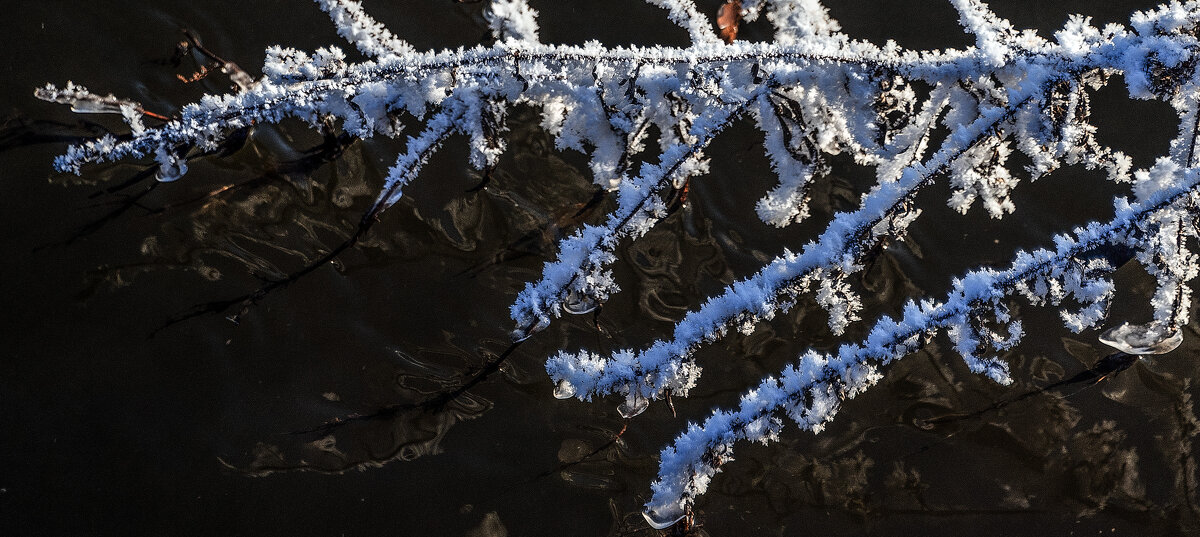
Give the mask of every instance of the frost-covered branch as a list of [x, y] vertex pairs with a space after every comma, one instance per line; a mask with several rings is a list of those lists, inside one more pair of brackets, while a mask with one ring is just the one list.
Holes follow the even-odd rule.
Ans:
[[[970, 369], [1003, 383], [1012, 375], [995, 353], [1017, 344], [1024, 330], [1004, 304], [1016, 294], [1038, 304], [1076, 303], [1061, 314], [1072, 331], [1098, 326], [1107, 316], [1113, 266], [1101, 247], [1128, 249], [1157, 281], [1151, 323], [1111, 329], [1102, 339], [1130, 353], [1160, 352], [1177, 345], [1192, 300], [1188, 283], [1195, 275], [1197, 135], [1200, 131], [1200, 2], [1173, 2], [1132, 16], [1130, 24], [1095, 27], [1084, 17], [1073, 17], [1050, 39], [1014, 27], [979, 0], [949, 0], [975, 45], [957, 50], [921, 51], [848, 37], [819, 0], [749, 0], [727, 4], [742, 22], [765, 16], [775, 29], [771, 42], [723, 42], [692, 0], [646, 0], [689, 33], [689, 47], [606, 47], [596, 41], [573, 47], [540, 42], [538, 15], [524, 0], [492, 0], [483, 13], [495, 43], [466, 49], [420, 52], [398, 38], [351, 0], [316, 0], [344, 38], [370, 59], [354, 63], [336, 46], [309, 52], [277, 46], [268, 49], [262, 77], [227, 95], [208, 95], [168, 119], [115, 96], [98, 96], [73, 83], [41, 88], [34, 95], [85, 112], [119, 113], [131, 130], [69, 147], [54, 163], [60, 171], [82, 173], [85, 165], [122, 159], [152, 159], [161, 181], [175, 180], [188, 171], [188, 161], [213, 152], [232, 133], [291, 117], [316, 125], [337, 124], [348, 136], [401, 138], [406, 125], [422, 124], [390, 169], [367, 216], [373, 218], [398, 201], [433, 153], [454, 133], [468, 139], [471, 166], [490, 171], [505, 153], [508, 112], [518, 105], [534, 109], [558, 148], [584, 152], [596, 185], [610, 193], [617, 207], [601, 225], [585, 225], [559, 242], [557, 254], [519, 294], [511, 309], [516, 341], [529, 337], [566, 313], [590, 312], [621, 290], [612, 270], [621, 245], [640, 238], [667, 216], [667, 201], [692, 181], [710, 181], [706, 149], [739, 120], [755, 125], [779, 183], [752, 207], [766, 224], [781, 227], [806, 219], [812, 186], [838, 154], [875, 169], [876, 180], [853, 210], [837, 214], [798, 254], [781, 247], [777, 257], [685, 316], [670, 335], [642, 350], [560, 352], [546, 362], [557, 396], [587, 400], [616, 393], [622, 414], [633, 417], [657, 397], [686, 395], [701, 376], [694, 352], [734, 330], [748, 332], [809, 296], [828, 312], [830, 331], [841, 335], [864, 309], [852, 282], [880, 249], [896, 239], [922, 214], [916, 195], [940, 180], [950, 187], [949, 207], [964, 213], [976, 205], [996, 219], [1014, 212], [1013, 188], [1068, 165], [1103, 170], [1110, 180], [1131, 184], [1135, 202], [1118, 202], [1115, 219], [1056, 239], [1055, 250], [1017, 254], [1006, 271], [980, 269], [960, 278], [946, 300], [907, 305], [902, 320], [879, 319], [866, 340], [829, 355], [812, 352], [744, 398], [740, 410], [716, 413], [663, 452], [662, 469], [649, 510], [654, 523], [668, 523], [688, 510], [737, 440], [768, 440], [780, 430], [784, 414], [817, 432], [843, 401], [874, 383], [887, 363], [913, 351], [936, 332], [945, 332]], [[1149, 170], [1132, 171], [1129, 157], [1100, 143], [1091, 120], [1091, 93], [1122, 75], [1131, 98], [1167, 100], [1181, 119], [1169, 153]], [[1012, 156], [1021, 154], [1030, 164], [1015, 170]]]
[[[900, 319], [880, 318], [863, 342], [841, 346], [835, 354], [809, 351], [775, 377], [770, 377], [744, 395], [735, 411], [717, 411], [700, 425], [694, 424], [661, 454], [659, 479], [652, 487], [654, 495], [647, 505], [647, 518], [658, 527], [667, 527], [685, 514], [694, 498], [703, 493], [723, 462], [732, 458], [735, 441], [768, 442], [777, 438], [787, 416], [803, 429], [819, 433], [844, 403], [882, 379], [881, 367], [921, 349], [928, 340], [943, 329], [958, 341], [956, 348], [972, 369], [1005, 381], [1008, 373], [1000, 361], [977, 356], [989, 338], [992, 350], [1001, 351], [1011, 347], [1022, 331], [1019, 321], [1009, 318], [1004, 299], [1019, 294], [1032, 301], [1060, 304], [1069, 297], [1082, 306], [1081, 311], [1063, 310], [1063, 316], [1076, 332], [1094, 325], [1102, 319], [1093, 312], [1106, 306], [1112, 294], [1111, 272], [1115, 270], [1102, 255], [1110, 248], [1135, 248], [1140, 256], [1170, 256], [1170, 264], [1183, 268], [1179, 285], [1197, 275], [1196, 261], [1151, 239], [1165, 232], [1171, 236], [1179, 219], [1192, 220], [1200, 202], [1200, 169], [1183, 170], [1171, 161], [1163, 161], [1141, 177], [1140, 183], [1167, 183], [1139, 202], [1116, 201], [1116, 216], [1108, 222], [1091, 224], [1055, 239], [1055, 251], [1019, 252], [1006, 270], [979, 269], [958, 278], [945, 301], [908, 302]], [[979, 329], [975, 319], [985, 316], [1008, 326], [1009, 337], [995, 338]], [[1175, 306], [1157, 309], [1154, 323], [1134, 329], [1139, 337], [1176, 312]], [[1183, 231], [1190, 238], [1198, 237], [1194, 224]], [[1155, 340], [1174, 339], [1174, 334], [1158, 334]], [[1128, 349], [1146, 354], [1148, 349]], [[1186, 323], [1186, 307], [1181, 312]], [[1164, 353], [1174, 347], [1156, 350]]]
[[711, 44], [719, 42], [718, 38], [712, 30], [710, 20], [700, 13], [692, 0], [647, 0], [647, 2], [667, 10], [671, 21], [688, 31], [689, 36], [694, 44], [706, 43]]
[[375, 20], [364, 11], [360, 3], [353, 0], [315, 0], [321, 9], [328, 13], [336, 26], [339, 35], [354, 45], [364, 54], [374, 57], [383, 58], [413, 53], [414, 49], [409, 44], [393, 35], [385, 26]]
[[528, 6], [524, 0], [496, 0], [491, 3], [487, 18], [494, 37], [499, 40], [510, 40], [534, 42], [539, 42], [538, 27], [536, 20], [537, 12]]

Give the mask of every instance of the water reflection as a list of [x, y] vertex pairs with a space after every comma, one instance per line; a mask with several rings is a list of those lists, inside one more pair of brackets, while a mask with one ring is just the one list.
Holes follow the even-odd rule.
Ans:
[[[243, 466], [230, 464], [231, 468], [253, 475], [262, 476], [281, 471], [306, 470], [334, 473], [378, 467], [393, 461], [411, 461], [424, 456], [440, 453], [446, 433], [459, 422], [479, 417], [492, 407], [492, 403], [484, 398], [466, 393], [436, 408], [399, 408], [366, 416], [353, 415], [328, 424], [311, 433], [299, 433], [292, 435], [295, 441], [257, 444], [253, 451], [253, 460]], [[315, 435], [319, 438], [307, 440]]]
[[615, 470], [613, 462], [607, 459], [597, 460], [593, 459], [598, 450], [592, 443], [578, 438], [568, 438], [563, 440], [557, 456], [562, 468], [559, 472], [559, 477], [565, 482], [572, 486], [586, 489], [605, 490], [611, 490], [623, 488], [615, 477]]
[[476, 527], [468, 531], [465, 537], [507, 537], [509, 534], [506, 528], [502, 522], [497, 512], [493, 511], [486, 514], [480, 524]]

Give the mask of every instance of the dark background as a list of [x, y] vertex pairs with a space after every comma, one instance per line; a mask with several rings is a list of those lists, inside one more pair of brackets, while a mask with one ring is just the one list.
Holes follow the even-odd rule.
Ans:
[[[303, 0], [66, 2], [9, 3], [0, 23], [0, 142], [3, 310], [0, 381], [0, 525], [8, 535], [649, 535], [638, 514], [656, 470], [656, 455], [689, 421], [701, 419], [809, 348], [836, 348], [820, 309], [806, 303], [747, 337], [733, 336], [699, 353], [707, 374], [689, 399], [655, 405], [633, 421], [619, 442], [580, 464], [561, 466], [605, 444], [622, 426], [613, 401], [556, 401], [541, 363], [557, 349], [640, 347], [668, 333], [676, 318], [788, 247], [796, 250], [823, 228], [832, 211], [850, 209], [874, 174], [844, 162], [818, 184], [812, 220], [780, 232], [755, 220], [752, 205], [774, 182], [753, 127], [740, 124], [713, 144], [711, 174], [694, 181], [690, 203], [641, 240], [624, 246], [617, 273], [625, 290], [603, 309], [599, 333], [589, 317], [564, 319], [522, 346], [499, 372], [439, 413], [399, 412], [335, 429], [333, 447], [308, 430], [340, 415], [363, 414], [446, 390], [507, 344], [508, 304], [554, 253], [555, 239], [578, 223], [566, 217], [593, 192], [581, 156], [555, 151], [532, 109], [512, 112], [509, 154], [486, 189], [468, 192], [481, 178], [466, 165], [465, 139], [454, 138], [355, 249], [246, 311], [237, 325], [220, 315], [202, 316], [158, 330], [170, 317], [199, 303], [235, 296], [314, 260], [350, 234], [402, 143], [383, 139], [353, 143], [334, 161], [298, 163], [322, 138], [297, 123], [262, 127], [232, 156], [195, 160], [184, 180], [160, 186], [143, 181], [109, 192], [144, 169], [136, 161], [88, 168], [82, 177], [56, 175], [49, 166], [68, 138], [120, 123], [32, 99], [33, 87], [70, 80], [169, 114], [206, 92], [226, 92], [229, 81], [218, 75], [188, 85], [177, 79], [198, 69], [193, 56], [171, 62], [182, 28], [190, 28], [214, 51], [257, 75], [265, 46], [279, 44], [305, 49], [344, 44], [317, 6]], [[1087, 369], [1108, 351], [1095, 344], [1096, 333], [1068, 334], [1051, 311], [1018, 304], [1029, 338], [1009, 356], [1017, 383], [1003, 388], [968, 373], [943, 340], [888, 369], [886, 381], [849, 404], [821, 436], [789, 430], [772, 446], [743, 446], [697, 506], [701, 531], [714, 535], [1184, 535], [1197, 530], [1194, 389], [1196, 327], [1187, 328], [1185, 346], [1096, 384], [1043, 388]], [[867, 319], [917, 296], [941, 297], [955, 273], [1010, 258], [1014, 248], [1050, 245], [1049, 234], [1111, 215], [1111, 195], [1124, 191], [1091, 172], [1069, 169], [1016, 190], [1017, 213], [995, 222], [975, 208], [965, 218], [945, 208], [945, 186], [921, 195], [925, 213], [906, 242], [890, 250], [856, 285], [868, 298]], [[686, 36], [656, 9], [636, 1], [532, 2], [546, 43], [683, 44]], [[967, 45], [948, 2], [829, 2], [849, 35], [920, 48]], [[1162, 154], [1176, 130], [1174, 113], [1163, 103], [1130, 102], [1118, 78], [1094, 97], [1101, 140], [1131, 153], [1140, 167]], [[479, 4], [366, 1], [367, 10], [420, 49], [488, 42]], [[1122, 21], [1153, 2], [994, 2], [997, 13], [1047, 36], [1073, 12], [1088, 12], [1098, 23]], [[1150, 282], [1131, 264], [1117, 275], [1122, 291], [1111, 323], [1146, 320]], [[747, 40], [769, 37], [764, 20], [742, 30]], [[929, 418], [962, 414], [931, 427]], [[711, 14], [718, 2], [699, 2]]]

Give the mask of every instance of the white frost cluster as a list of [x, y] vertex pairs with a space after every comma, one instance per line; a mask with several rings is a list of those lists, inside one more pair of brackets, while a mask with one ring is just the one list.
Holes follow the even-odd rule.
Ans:
[[518, 41], [539, 42], [537, 19], [537, 12], [528, 6], [524, 0], [494, 0], [490, 5], [487, 14], [487, 19], [494, 37], [498, 40], [513, 40]]
[[[209, 95], [150, 128], [140, 103], [92, 94], [77, 84], [37, 89], [37, 97], [70, 105], [75, 111], [119, 114], [131, 128], [129, 137], [108, 136], [70, 147], [54, 162], [59, 170], [80, 173], [84, 164], [130, 158], [154, 159], [160, 181], [174, 180], [186, 173], [188, 160], [217, 148], [232, 132], [295, 117], [317, 126], [333, 119], [350, 135], [400, 137], [406, 117], [424, 124], [389, 170], [370, 216], [397, 202], [433, 153], [454, 133], [469, 139], [471, 165], [484, 170], [496, 165], [506, 149], [506, 115], [515, 104], [536, 108], [558, 148], [586, 152], [595, 183], [610, 193], [617, 207], [601, 225], [585, 225], [560, 242], [557, 256], [519, 294], [511, 309], [515, 341], [529, 337], [563, 314], [590, 312], [620, 290], [611, 268], [620, 246], [644, 235], [667, 215], [669, 199], [709, 171], [704, 151], [728, 127], [741, 120], [756, 124], [779, 183], [753, 207], [764, 222], [781, 227], [807, 218], [810, 184], [827, 170], [830, 157], [843, 154], [876, 170], [877, 179], [852, 210], [835, 215], [819, 235], [797, 252], [783, 250], [756, 273], [734, 283], [677, 322], [671, 335], [640, 350], [558, 352], [546, 362], [557, 396], [587, 400], [615, 394], [622, 416], [633, 417], [658, 398], [686, 396], [702, 375], [695, 351], [734, 330], [748, 332], [809, 296], [827, 312], [830, 331], [839, 335], [859, 319], [863, 306], [854, 281], [878, 250], [897, 239], [921, 213], [914, 200], [928, 186], [944, 179], [952, 194], [946, 203], [962, 213], [979, 208], [998, 219], [1017, 210], [1010, 193], [1024, 181], [1073, 164], [1104, 171], [1114, 181], [1131, 183], [1133, 199], [1115, 199], [1115, 217], [1055, 238], [1052, 249], [1016, 253], [1007, 269], [978, 269], [957, 278], [946, 298], [909, 303], [900, 319], [879, 318], [864, 340], [830, 353], [810, 352], [745, 395], [736, 410], [716, 412], [701, 424], [693, 424], [662, 454], [660, 475], [645, 513], [657, 528], [683, 518], [739, 441], [770, 441], [789, 420], [818, 433], [845, 401], [876, 383], [889, 363], [917, 351], [933, 334], [945, 334], [970, 369], [1003, 384], [1012, 380], [1001, 354], [1018, 343], [1025, 329], [1008, 311], [1013, 296], [1058, 308], [1065, 325], [1076, 332], [1102, 325], [1115, 291], [1111, 276], [1118, 263], [1134, 257], [1157, 281], [1151, 322], [1108, 330], [1101, 340], [1129, 353], [1163, 353], [1177, 346], [1190, 311], [1191, 281], [1197, 274], [1197, 135], [1200, 130], [1200, 1], [1174, 2], [1133, 15], [1130, 26], [1093, 27], [1085, 17], [1073, 17], [1050, 39], [1014, 27], [979, 0], [949, 0], [976, 44], [961, 50], [917, 51], [851, 39], [818, 0], [745, 0], [742, 20], [765, 16], [776, 30], [771, 43], [723, 42], [692, 0], [647, 0], [690, 35], [687, 48], [541, 44], [536, 13], [524, 0], [492, 0], [485, 14], [496, 44], [441, 52], [414, 50], [350, 0], [316, 0], [343, 37], [371, 59], [355, 64], [336, 46], [310, 51], [270, 47], [261, 78], [228, 95]], [[1098, 142], [1088, 96], [1119, 73], [1133, 98], [1165, 100], [1177, 110], [1181, 124], [1169, 151], [1151, 169], [1132, 171], [1129, 157]], [[1014, 154], [1030, 164], [1013, 170]]]
[[359, 2], [352, 0], [315, 0], [321, 9], [328, 13], [335, 25], [339, 35], [354, 45], [363, 53], [369, 56], [378, 57], [400, 56], [413, 52], [412, 46], [396, 37], [383, 25], [376, 21], [365, 12]]

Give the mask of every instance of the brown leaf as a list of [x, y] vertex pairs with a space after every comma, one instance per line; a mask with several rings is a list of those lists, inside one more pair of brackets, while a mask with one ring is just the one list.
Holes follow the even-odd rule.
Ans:
[[742, 19], [742, 4], [740, 0], [729, 0], [719, 8], [717, 15], [717, 25], [720, 35], [726, 43], [731, 43], [736, 39], [739, 25]]

